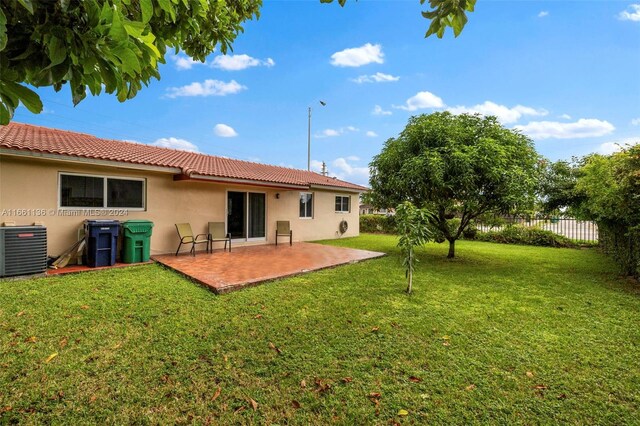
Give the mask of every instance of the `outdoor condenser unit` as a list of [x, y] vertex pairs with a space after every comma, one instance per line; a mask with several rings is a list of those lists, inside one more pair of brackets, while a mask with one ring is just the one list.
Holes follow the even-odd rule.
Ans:
[[7, 277], [45, 273], [47, 268], [47, 239], [46, 228], [42, 226], [12, 226], [10, 227], [0, 227], [0, 277]]

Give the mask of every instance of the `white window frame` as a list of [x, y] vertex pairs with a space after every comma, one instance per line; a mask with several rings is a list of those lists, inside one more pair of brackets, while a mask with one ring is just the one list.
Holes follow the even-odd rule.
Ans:
[[[334, 210], [335, 208], [335, 202], [338, 197], [342, 199], [346, 198], [348, 199], [348, 208], [345, 212], [345, 210], [335, 210], [335, 213], [342, 214], [347, 214], [351, 212], [351, 196], [347, 195], [335, 195], [334, 202]], [[342, 200], [341, 201], [341, 208], [342, 206]]]
[[[103, 210], [116, 209], [132, 211], [146, 211], [147, 197], [147, 185], [146, 178], [129, 177], [112, 175], [101, 175], [85, 173], [65, 172], [58, 172], [57, 199], [57, 206], [59, 210], [84, 210], [88, 209], [97, 210]], [[103, 178], [103, 207], [86, 207], [64, 206], [61, 205], [61, 194], [62, 176], [76, 176], [98, 178]], [[108, 190], [107, 179], [127, 180], [138, 181], [142, 181], [142, 187], [143, 195], [142, 199], [143, 205], [142, 207], [111, 207], [107, 206], [108, 194]]]
[[[306, 220], [310, 220], [314, 218], [315, 204], [315, 197], [313, 192], [309, 192], [303, 191], [299, 193], [298, 202], [298, 208], [297, 206], [298, 211], [299, 219]], [[301, 201], [300, 196], [304, 194], [308, 194], [311, 195], [311, 216], [300, 216], [300, 205]]]

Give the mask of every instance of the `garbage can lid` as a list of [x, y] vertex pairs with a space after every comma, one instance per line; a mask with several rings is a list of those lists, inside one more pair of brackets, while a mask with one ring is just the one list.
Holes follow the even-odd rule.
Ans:
[[120, 225], [120, 222], [116, 220], [92, 220], [86, 219], [84, 222], [89, 225], [100, 226], [116, 225]]

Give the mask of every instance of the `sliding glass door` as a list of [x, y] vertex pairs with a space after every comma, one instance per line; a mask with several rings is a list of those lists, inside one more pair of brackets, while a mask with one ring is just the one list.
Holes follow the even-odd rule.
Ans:
[[235, 239], [264, 239], [266, 236], [266, 194], [262, 193], [244, 192], [237, 192], [229, 191], [227, 194], [227, 231]]
[[248, 213], [248, 238], [265, 238], [266, 235], [265, 230], [266, 208], [266, 198], [264, 193], [248, 193], [249, 200]]

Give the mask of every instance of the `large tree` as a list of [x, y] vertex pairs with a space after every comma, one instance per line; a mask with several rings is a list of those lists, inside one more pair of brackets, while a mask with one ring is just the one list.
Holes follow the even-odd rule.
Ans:
[[[243, 29], [242, 23], [259, 15], [262, 0], [1, 0], [0, 5], [0, 124], [8, 124], [20, 102], [33, 113], [41, 113], [43, 106], [39, 97], [30, 87], [52, 86], [56, 91], [69, 84], [74, 105], [86, 97], [87, 91], [96, 96], [103, 91], [116, 94], [121, 102], [134, 97], [143, 85], [148, 85], [152, 77], [159, 79], [158, 63], [164, 63], [167, 50], [183, 51], [192, 58], [202, 61], [216, 49], [224, 54], [230, 49], [233, 41]], [[431, 9], [423, 12], [424, 17], [431, 21], [427, 36], [434, 34], [441, 38], [447, 27], [452, 27], [456, 37], [467, 22], [466, 11], [473, 11], [476, 0], [429, 0]], [[343, 7], [347, 0], [338, 0]], [[320, 0], [324, 3], [330, 3], [334, 0]]]
[[376, 206], [391, 207], [407, 201], [433, 212], [431, 224], [449, 243], [449, 258], [455, 257], [455, 242], [473, 219], [482, 214], [508, 212], [531, 206], [535, 198], [539, 158], [530, 139], [516, 131], [504, 128], [495, 117], [485, 117], [467, 114], [455, 115], [446, 112], [411, 117], [406, 127], [398, 137], [387, 140], [381, 153], [372, 159], [370, 183]]

